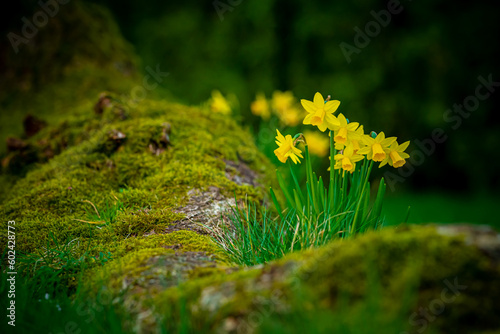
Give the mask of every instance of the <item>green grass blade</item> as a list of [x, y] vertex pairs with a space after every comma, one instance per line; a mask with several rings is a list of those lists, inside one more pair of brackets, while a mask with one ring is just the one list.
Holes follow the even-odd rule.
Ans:
[[294, 201], [289, 192], [287, 188], [284, 180], [280, 172], [277, 169], [276, 173], [279, 185], [286, 198], [288, 202], [291, 207], [294, 207]]
[[384, 178], [381, 178], [379, 185], [377, 194], [372, 210], [372, 217], [374, 226], [373, 227], [375, 228], [377, 224], [380, 220], [381, 212], [382, 212], [383, 198], [385, 194], [386, 188], [386, 186]]
[[271, 198], [275, 206], [275, 207], [279, 214], [281, 219], [283, 220], [283, 213], [280, 205], [272, 188], [270, 188], [270, 192]]

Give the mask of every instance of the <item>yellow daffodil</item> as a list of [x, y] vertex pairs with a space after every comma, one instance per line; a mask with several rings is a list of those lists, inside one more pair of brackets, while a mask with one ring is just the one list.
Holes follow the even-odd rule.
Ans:
[[388, 163], [395, 168], [402, 167], [405, 163], [409, 156], [408, 154], [404, 152], [408, 146], [410, 142], [408, 141], [400, 145], [395, 141], [388, 149], [388, 154], [384, 160], [380, 164], [379, 168], [383, 166]]
[[328, 128], [334, 131], [334, 140], [336, 144], [340, 144], [345, 145], [349, 142], [354, 139], [360, 139], [356, 132], [356, 130], [360, 123], [354, 122], [348, 123], [347, 120], [343, 114], [339, 114], [338, 119], [338, 123]]
[[301, 154], [301, 150], [295, 147], [293, 138], [289, 135], [283, 136], [277, 129], [276, 143], [279, 147], [274, 152], [275, 154], [282, 163], [285, 163], [289, 156], [295, 164], [298, 162], [300, 163], [299, 157], [302, 158], [304, 157]]
[[[336, 160], [334, 165], [334, 169], [338, 169], [342, 168], [342, 161], [340, 160]], [[330, 171], [331, 169], [332, 168], [328, 167], [327, 171]], [[327, 157], [329, 158], [329, 161], [331, 161], [331, 157]]]
[[352, 173], [355, 169], [355, 163], [361, 160], [363, 160], [364, 156], [354, 153], [354, 150], [352, 144], [350, 144], [343, 150], [344, 151], [340, 154], [335, 155], [334, 159], [336, 160], [335, 169], [339, 169], [341, 168], [344, 170]]
[[389, 146], [395, 142], [397, 138], [393, 137], [385, 138], [385, 134], [381, 132], [374, 138], [370, 137], [372, 136], [366, 135], [363, 137], [363, 141], [366, 147], [359, 149], [357, 153], [367, 155], [367, 159], [379, 162], [383, 161], [387, 156], [386, 152]]
[[308, 146], [309, 152], [320, 157], [325, 157], [329, 152], [329, 141], [328, 136], [320, 134], [321, 133], [310, 131], [303, 132], [306, 139]]
[[295, 126], [299, 124], [300, 122], [301, 116], [300, 112], [297, 108], [293, 107], [287, 110], [286, 113], [280, 114], [278, 115], [282, 123], [287, 126]]
[[295, 98], [292, 92], [288, 91], [284, 92], [278, 91], [274, 91], [272, 101], [272, 106], [281, 122], [287, 126], [294, 126], [300, 123], [300, 113], [295, 106]]
[[347, 140], [345, 143], [339, 142], [335, 142], [335, 149], [337, 150], [341, 150], [346, 146], [349, 144], [353, 144], [354, 153], [358, 153], [356, 152], [361, 148], [365, 146], [365, 145], [362, 140], [364, 134], [364, 130], [362, 124], [354, 133], [354, 134], [348, 132], [348, 135]]
[[326, 102], [321, 94], [317, 92], [314, 97], [313, 101], [309, 101], [301, 98], [301, 103], [304, 108], [308, 113], [303, 122], [303, 124], [310, 124], [319, 128], [319, 130], [324, 132], [327, 128], [331, 128], [339, 124], [338, 120], [333, 114], [338, 108], [340, 104], [340, 101], [336, 100]]
[[272, 101], [272, 106], [278, 113], [282, 113], [293, 106], [295, 99], [292, 92], [288, 91], [284, 92], [279, 91], [275, 91], [273, 94]]
[[213, 92], [212, 90], [212, 96], [211, 100], [210, 105], [211, 110], [218, 113], [226, 114], [230, 114], [231, 112], [231, 108], [228, 102], [224, 97], [218, 90], [214, 90]]
[[262, 117], [264, 120], [268, 120], [270, 117], [270, 107], [268, 102], [263, 93], [259, 93], [256, 97], [256, 100], [252, 102], [251, 107], [251, 111], [254, 115]]
[[355, 132], [355, 134], [352, 138], [351, 142], [353, 146], [354, 153], [357, 153], [359, 149], [360, 149], [366, 146], [362, 140], [362, 139], [364, 135], [364, 129], [362, 124]]

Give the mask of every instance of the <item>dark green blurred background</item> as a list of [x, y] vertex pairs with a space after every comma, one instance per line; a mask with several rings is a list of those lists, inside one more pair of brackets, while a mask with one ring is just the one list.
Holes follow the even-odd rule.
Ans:
[[[299, 98], [311, 99], [316, 91], [342, 101], [340, 111], [348, 117], [365, 125], [366, 130], [383, 131], [404, 141], [411, 140], [409, 153], [421, 150], [414, 142], [426, 140], [436, 128], [442, 128], [448, 140], [437, 145], [433, 154], [423, 154], [424, 161], [405, 177], [388, 196], [388, 208], [394, 207], [389, 216], [408, 203], [418, 208], [409, 220], [415, 222], [430, 221], [469, 221], [489, 223], [489, 215], [498, 199], [497, 190], [500, 185], [498, 152], [500, 145], [500, 126], [497, 115], [500, 105], [500, 87], [470, 112], [470, 116], [446, 122], [444, 116], [454, 104], [462, 104], [467, 97], [474, 96], [479, 76], [500, 82], [500, 48], [498, 44], [500, 5], [498, 1], [461, 2], [445, 0], [423, 0], [401, 1], [401, 13], [392, 15], [390, 23], [347, 61], [339, 45], [345, 42], [355, 47], [356, 26], [365, 32], [365, 24], [375, 20], [372, 13], [387, 9], [388, 1], [363, 0], [351, 1], [288, 1], [276, 0], [166, 1], [154, 0], [132, 1], [107, 0], [95, 2], [108, 7], [126, 39], [132, 44], [139, 59], [138, 72], [143, 73], [145, 68], [158, 66], [171, 74], [162, 82], [160, 95], [190, 104], [198, 104], [209, 99], [212, 89], [218, 89], [224, 94], [234, 93], [240, 101], [242, 122], [252, 128], [259, 120], [250, 113], [249, 106], [258, 91], [263, 91], [269, 97], [274, 90], [290, 90]], [[36, 73], [30, 79], [30, 92], [37, 91], [46, 80], [55, 81], [62, 73], [63, 58], [79, 41], [70, 39], [63, 42], [50, 60], [29, 63], [21, 58], [8, 56], [9, 50], [0, 52], [0, 68], [3, 72], [16, 67]], [[22, 16], [30, 16], [38, 6], [35, 1], [22, 0], [11, 4], [13, 8], [3, 12], [2, 35], [20, 29]], [[19, 97], [14, 77], [0, 81], [0, 104], [3, 113]], [[9, 135], [18, 135], [16, 127], [2, 128], [2, 140]], [[8, 40], [3, 37], [2, 48], [10, 48]], [[97, 90], [111, 89], [104, 82]], [[65, 15], [62, 6], [58, 15]], [[45, 72], [50, 72], [50, 79], [46, 79]], [[75, 0], [64, 6], [74, 6]], [[37, 48], [45, 48], [42, 42]]]

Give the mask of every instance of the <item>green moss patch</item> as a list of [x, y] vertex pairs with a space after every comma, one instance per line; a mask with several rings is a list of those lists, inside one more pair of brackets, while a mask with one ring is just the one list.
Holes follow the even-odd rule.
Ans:
[[498, 265], [474, 246], [467, 246], [463, 236], [450, 237], [437, 234], [435, 226], [423, 227], [404, 227], [368, 233], [349, 241], [336, 241], [320, 249], [291, 254], [278, 262], [245, 270], [228, 270], [223, 267], [198, 270], [201, 275], [191, 274], [191, 279], [163, 290], [158, 290], [140, 305], [154, 311], [149, 319], [143, 319], [143, 328], [160, 323], [169, 330], [175, 331], [179, 329], [173, 319], [186, 318], [192, 331], [219, 331], [227, 327], [244, 330], [256, 330], [265, 322], [265, 328], [286, 327], [290, 319], [308, 319], [304, 326], [290, 329], [313, 327], [339, 330], [338, 323], [334, 326], [324, 320], [341, 314], [343, 319], [336, 318], [346, 326], [362, 321], [394, 326], [400, 330], [414, 331], [422, 327], [424, 322], [416, 322], [424, 316], [413, 313], [425, 308], [429, 312], [442, 304], [445, 306], [441, 314], [425, 324], [440, 332], [457, 331], [465, 328], [481, 330], [498, 329], [500, 325], [495, 315], [499, 312], [500, 289], [496, 283], [500, 278], [500, 269]]

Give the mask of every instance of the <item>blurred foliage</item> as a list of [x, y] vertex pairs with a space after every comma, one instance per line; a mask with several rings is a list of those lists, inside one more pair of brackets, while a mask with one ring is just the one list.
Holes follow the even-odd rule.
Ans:
[[[384, 131], [388, 134], [413, 141], [409, 153], [416, 149], [415, 140], [429, 139], [434, 128], [442, 128], [448, 137], [405, 182], [398, 184], [415, 188], [444, 187], [455, 190], [494, 190], [500, 185], [500, 178], [496, 172], [498, 166], [490, 160], [489, 154], [500, 145], [498, 134], [500, 127], [493, 112], [500, 104], [499, 92], [479, 104], [479, 108], [455, 130], [442, 118], [445, 112], [475, 92], [479, 76], [487, 77], [491, 74], [494, 81], [500, 81], [498, 62], [500, 50], [496, 42], [500, 27], [497, 20], [500, 3], [490, 0], [462, 3], [449, 0], [403, 1], [401, 14], [392, 15], [390, 23], [357, 54], [351, 54], [352, 61], [348, 64], [339, 45], [343, 42], [354, 46], [355, 26], [365, 31], [365, 25], [374, 19], [371, 13], [387, 9], [388, 1], [362, 0], [348, 2], [281, 0], [259, 1], [219, 0], [229, 8], [223, 14], [215, 8], [213, 1], [202, 2], [191, 0], [176, 2], [149, 0], [138, 2], [98, 1], [108, 6], [114, 14], [125, 37], [134, 45], [145, 66], [158, 66], [171, 74], [163, 84], [172, 95], [188, 103], [199, 103], [208, 99], [215, 88], [225, 95], [232, 93], [238, 97], [244, 122], [258, 128], [259, 119], [250, 113], [250, 103], [260, 91], [269, 97], [274, 90], [291, 91], [299, 98], [311, 99], [316, 90], [343, 102], [338, 110], [351, 119], [365, 124], [366, 130]], [[10, 15], [5, 24], [18, 28], [22, 13], [32, 13], [25, 8]], [[37, 2], [22, 0], [23, 5]]]
[[[360, 0], [349, 2], [281, 0], [265, 1], [219, 1], [231, 7], [220, 18], [212, 1], [201, 3], [197, 1], [167, 2], [155, 0], [124, 4], [121, 0], [106, 0], [116, 14], [126, 37], [132, 41], [146, 64], [160, 63], [171, 72], [167, 85], [174, 95], [189, 103], [197, 103], [206, 99], [213, 88], [238, 95], [246, 121], [257, 122], [250, 115], [250, 103], [259, 91], [269, 96], [276, 89], [293, 91], [296, 97], [310, 99], [317, 90], [343, 102], [339, 110], [351, 119], [365, 124], [367, 130], [384, 131], [388, 134], [409, 140], [430, 138], [433, 128], [442, 127], [450, 138], [436, 149], [404, 184], [419, 187], [433, 186], [464, 190], [496, 189], [500, 184], [495, 165], [482, 156], [500, 146], [500, 140], [497, 135], [500, 125], [493, 122], [495, 109], [500, 105], [500, 93], [481, 102], [478, 109], [455, 131], [443, 119], [444, 112], [473, 93], [479, 83], [476, 77], [492, 75], [494, 81], [500, 81], [500, 73], [496, 59], [500, 59], [500, 52], [496, 41], [499, 30], [497, 19], [500, 3], [492, 1], [459, 3], [448, 0], [434, 0], [404, 1], [402, 12], [391, 17], [391, 22], [358, 54], [353, 54], [351, 63], [347, 62], [339, 46], [343, 42], [354, 45], [355, 26], [363, 30], [367, 23], [374, 20], [371, 11], [378, 12], [387, 8], [388, 1]], [[481, 159], [472, 165], [471, 159]]]
[[471, 223], [488, 225], [500, 230], [500, 222], [492, 217], [491, 213], [493, 208], [500, 202], [500, 195], [495, 196], [479, 194], [469, 194], [459, 196], [455, 194], [450, 194], [442, 191], [438, 192], [426, 192], [399, 192], [396, 194], [389, 194], [384, 200], [385, 226], [399, 225], [404, 219], [407, 213], [407, 209], [409, 205], [411, 206], [408, 223], [415, 224], [442, 223], [442, 224], [453, 223]]
[[34, 14], [41, 10], [36, 1], [24, 0], [12, 4], [9, 12], [5, 11], [5, 20], [0, 20], [4, 38], [0, 42], [0, 119], [0, 155], [6, 152], [6, 137], [26, 137], [27, 133], [23, 120], [28, 114], [49, 124], [64, 117], [73, 106], [87, 103], [90, 111], [95, 102], [98, 94], [106, 90], [130, 96], [132, 88], [140, 82], [139, 61], [131, 45], [123, 39], [113, 37], [121, 35], [119, 29], [110, 12], [101, 6], [76, 1], [60, 6], [54, 16], [49, 18], [46, 25], [39, 28], [27, 44], [20, 43], [16, 54], [7, 37], [8, 32], [23, 38], [23, 18], [32, 23]]

